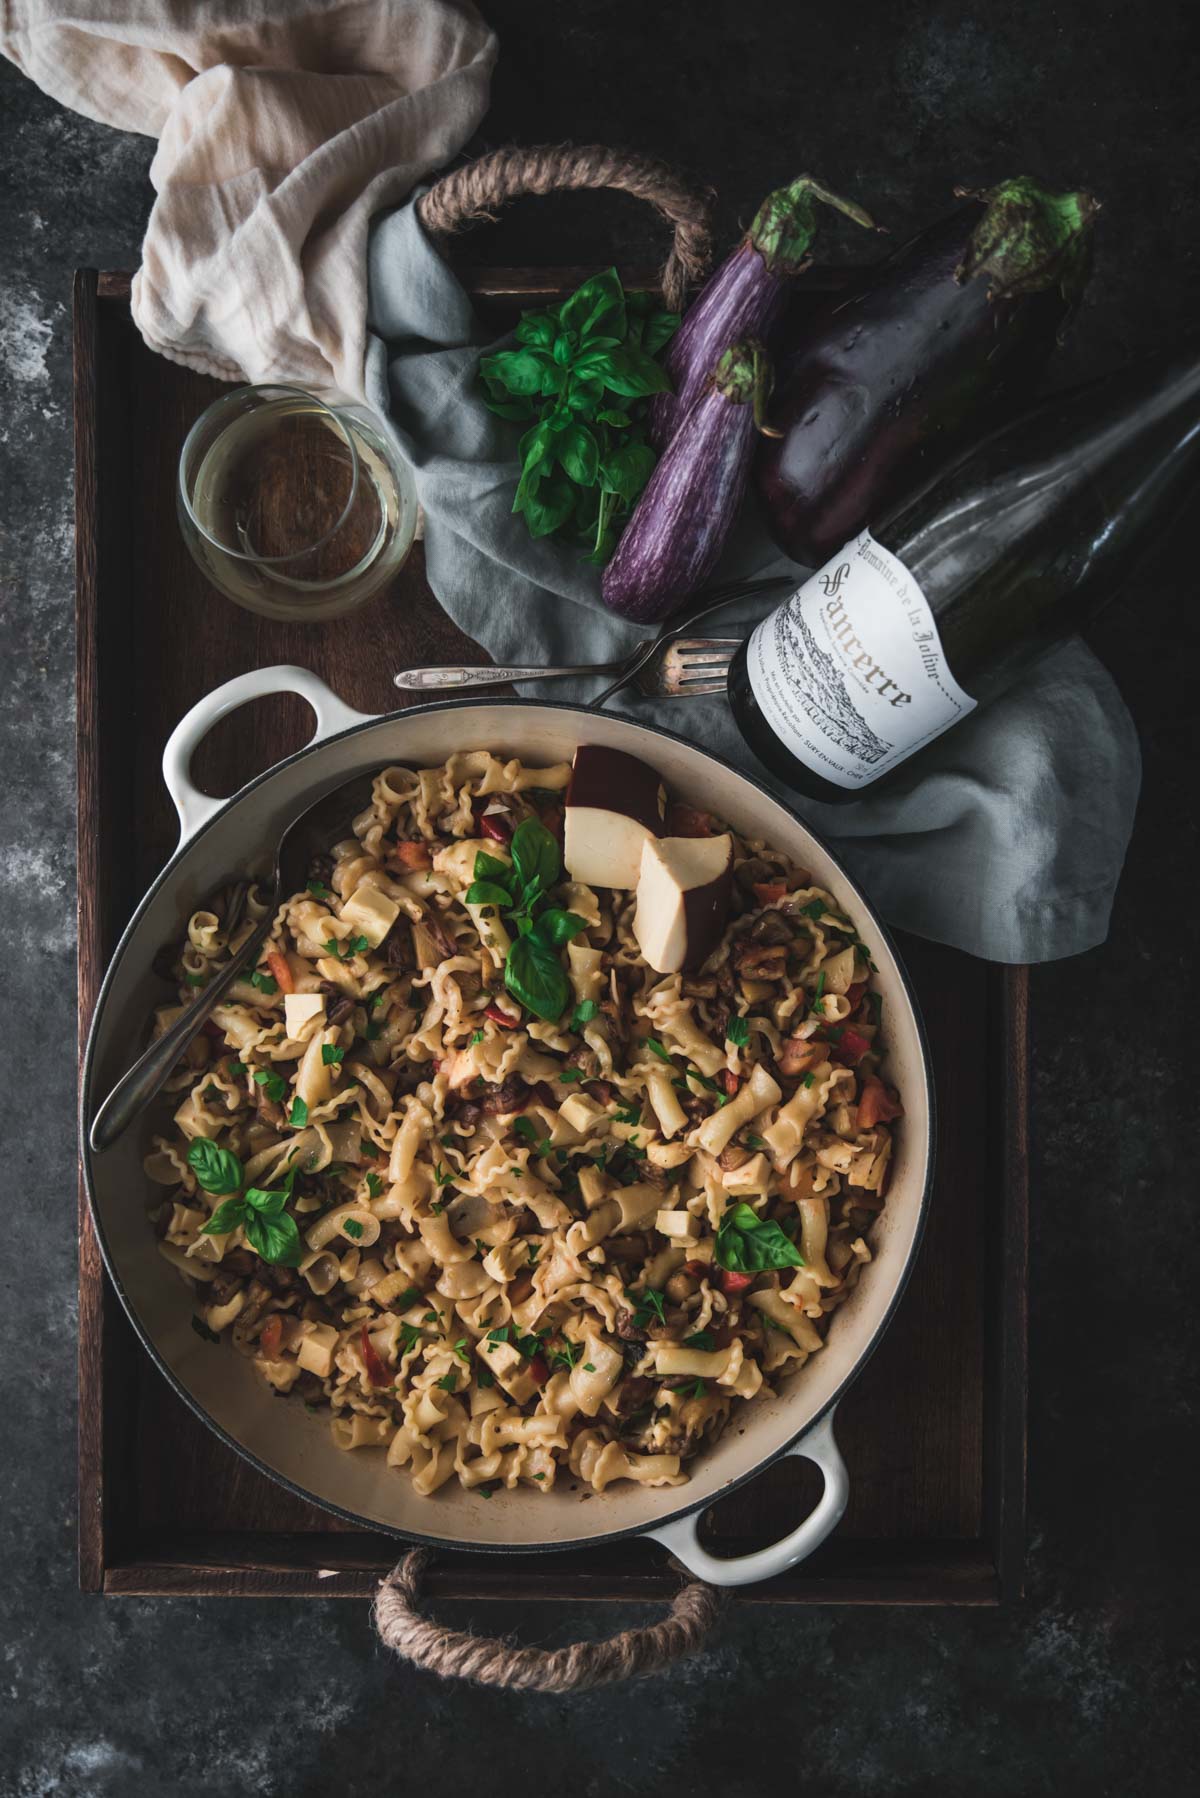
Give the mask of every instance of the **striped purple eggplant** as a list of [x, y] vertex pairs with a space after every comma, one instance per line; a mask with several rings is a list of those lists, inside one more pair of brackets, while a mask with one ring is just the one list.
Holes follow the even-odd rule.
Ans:
[[723, 350], [751, 336], [769, 344], [769, 333], [787, 304], [792, 280], [809, 266], [818, 225], [816, 200], [837, 209], [865, 228], [876, 229], [864, 209], [832, 192], [805, 174], [766, 197], [745, 237], [713, 274], [685, 316], [662, 359], [674, 391], [657, 395], [651, 408], [649, 431], [652, 445], [661, 451], [705, 384]]
[[763, 347], [756, 339], [746, 338], [724, 350], [659, 460], [603, 574], [602, 591], [608, 608], [638, 622], [657, 622], [669, 616], [712, 572], [743, 503], [758, 425], [769, 390], [770, 369]]

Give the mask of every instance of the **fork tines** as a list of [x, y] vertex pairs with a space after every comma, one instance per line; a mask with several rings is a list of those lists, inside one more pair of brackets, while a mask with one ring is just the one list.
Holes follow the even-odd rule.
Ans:
[[680, 638], [673, 641], [666, 650], [661, 660], [660, 677], [665, 691], [688, 696], [725, 691], [729, 666], [741, 642], [741, 638]]

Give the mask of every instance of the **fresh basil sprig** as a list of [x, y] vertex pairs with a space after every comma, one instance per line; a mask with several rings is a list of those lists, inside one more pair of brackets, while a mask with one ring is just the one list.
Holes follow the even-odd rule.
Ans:
[[729, 1271], [752, 1273], [805, 1265], [803, 1258], [777, 1222], [759, 1217], [748, 1204], [741, 1202], [726, 1211], [720, 1221], [713, 1255], [718, 1264]]
[[[241, 1196], [226, 1197], [200, 1232], [204, 1234], [225, 1234], [242, 1224], [248, 1243], [262, 1260], [278, 1265], [297, 1266], [302, 1253], [297, 1223], [283, 1208], [291, 1195], [296, 1171], [294, 1166], [289, 1168], [282, 1187], [275, 1189], [248, 1188]], [[244, 1170], [238, 1155], [199, 1138], [189, 1148], [187, 1160], [203, 1189], [215, 1195], [239, 1193], [244, 1181]]]
[[658, 309], [648, 294], [625, 294], [615, 267], [592, 276], [559, 307], [525, 312], [516, 330], [517, 346], [482, 358], [479, 369], [489, 408], [503, 418], [530, 424], [518, 445], [522, 471], [513, 505], [535, 538], [565, 529], [590, 552], [587, 559], [602, 565], [615, 549], [623, 520], [644, 488], [657, 459], [646, 438], [647, 398], [670, 388], [669, 379], [654, 358], [679, 326], [679, 315]]
[[535, 1015], [551, 1023], [560, 1018], [571, 998], [571, 987], [557, 951], [588, 926], [585, 919], [564, 909], [545, 905], [546, 894], [560, 878], [561, 864], [557, 841], [537, 819], [529, 818], [516, 827], [511, 844], [512, 866], [484, 852], [476, 852], [474, 879], [465, 896], [466, 903], [493, 906], [504, 913], [516, 933], [505, 963], [506, 988]]

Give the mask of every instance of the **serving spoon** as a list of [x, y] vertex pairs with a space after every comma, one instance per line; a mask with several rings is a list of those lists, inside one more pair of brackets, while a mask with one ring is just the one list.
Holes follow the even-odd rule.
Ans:
[[[328, 851], [329, 844], [348, 834], [350, 823], [370, 802], [374, 776], [364, 775], [338, 785], [298, 814], [283, 831], [275, 853], [270, 903], [260, 924], [162, 1036], [154, 1040], [120, 1079], [97, 1110], [88, 1133], [89, 1146], [97, 1154], [113, 1146], [158, 1093], [187, 1048], [220, 1001], [258, 957], [285, 897], [304, 888], [313, 856]], [[226, 936], [232, 935], [242, 920], [250, 881], [243, 879], [235, 885], [224, 922]]]

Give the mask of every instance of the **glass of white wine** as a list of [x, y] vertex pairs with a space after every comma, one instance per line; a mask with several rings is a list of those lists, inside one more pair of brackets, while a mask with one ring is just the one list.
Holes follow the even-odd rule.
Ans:
[[276, 384], [241, 387], [216, 400], [193, 425], [181, 451], [178, 485], [178, 518], [191, 554], [210, 581], [228, 597], [249, 610], [285, 621], [318, 621], [340, 616], [375, 596], [401, 569], [414, 541], [419, 507], [412, 475], [371, 413], [355, 405], [331, 405], [299, 388]]

